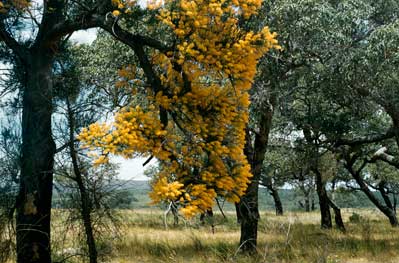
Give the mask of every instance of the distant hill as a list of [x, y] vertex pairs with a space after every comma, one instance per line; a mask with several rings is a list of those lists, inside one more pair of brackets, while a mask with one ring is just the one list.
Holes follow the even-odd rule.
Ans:
[[[141, 180], [114, 180], [111, 187], [118, 192], [120, 192], [119, 198], [126, 199], [121, 201], [124, 205], [124, 208], [136, 209], [141, 208], [147, 208], [151, 207], [149, 203], [151, 202], [148, 194], [150, 190], [149, 181]], [[362, 192], [338, 192], [334, 194], [334, 200], [340, 208], [364, 208], [373, 207], [373, 205]], [[300, 202], [304, 199], [293, 189], [280, 189], [279, 194], [285, 211], [299, 211], [304, 209], [300, 206]], [[260, 210], [274, 210], [274, 201], [266, 188], [261, 187], [259, 190], [259, 206]], [[224, 210], [235, 210], [234, 205], [226, 202], [222, 204]], [[63, 190], [58, 188], [54, 192], [53, 203], [57, 203], [58, 191]], [[314, 206], [316, 210], [318, 207], [318, 201], [317, 196], [314, 196]]]

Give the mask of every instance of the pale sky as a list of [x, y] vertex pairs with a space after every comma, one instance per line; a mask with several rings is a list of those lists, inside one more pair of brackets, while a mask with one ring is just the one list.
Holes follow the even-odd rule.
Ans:
[[148, 180], [149, 178], [144, 175], [144, 170], [148, 168], [151, 164], [156, 164], [156, 160], [154, 159], [149, 162], [144, 168], [143, 164], [146, 160], [146, 158], [137, 158], [128, 160], [121, 157], [114, 157], [110, 159], [112, 162], [120, 164], [119, 177], [120, 179], [127, 180]]
[[96, 39], [96, 35], [97, 29], [91, 29], [87, 30], [82, 30], [74, 32], [71, 37], [70, 40], [75, 42], [75, 41], [79, 43], [90, 44]]

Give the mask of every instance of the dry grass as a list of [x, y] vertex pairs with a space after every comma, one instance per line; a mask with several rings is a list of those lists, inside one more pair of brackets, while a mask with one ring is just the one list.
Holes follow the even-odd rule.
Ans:
[[319, 216], [318, 212], [306, 213], [287, 213], [283, 216], [278, 217], [271, 213], [263, 213], [259, 228], [258, 254], [254, 255], [242, 255], [237, 252], [239, 236], [239, 227], [235, 222], [233, 213], [228, 214], [229, 222], [224, 222], [220, 215], [216, 215], [216, 226], [214, 235], [209, 226], [201, 226], [195, 220], [185, 225], [182, 221], [179, 226], [173, 227], [169, 223], [169, 228], [165, 229], [162, 213], [152, 210], [142, 210], [138, 211], [125, 213], [125, 225], [122, 238], [113, 241], [113, 250], [112, 263], [141, 262], [265, 262], [326, 262], [330, 263], [347, 262], [355, 263], [378, 262], [399, 262], [399, 229], [392, 229], [385, 218], [376, 211], [368, 210], [356, 210], [362, 217], [362, 223], [349, 223], [349, 217], [353, 211], [347, 210], [343, 211], [344, 220], [347, 224], [348, 233], [344, 234], [336, 230], [321, 230], [319, 226]]
[[[321, 230], [319, 226], [320, 216], [318, 212], [306, 213], [287, 213], [283, 216], [276, 216], [270, 212], [262, 212], [259, 226], [258, 247], [258, 253], [251, 255], [243, 255], [237, 252], [240, 230], [239, 226], [235, 221], [235, 215], [232, 211], [227, 213], [228, 221], [223, 220], [220, 214], [215, 214], [215, 234], [209, 225], [202, 226], [196, 219], [190, 222], [182, 222], [174, 228], [170, 217], [167, 230], [164, 225], [163, 216], [161, 210], [147, 210], [123, 211], [124, 225], [121, 231], [122, 235], [119, 239], [112, 233], [105, 232], [105, 241], [98, 242], [100, 253], [112, 255], [100, 262], [115, 263], [166, 263], [170, 262], [187, 263], [225, 263], [242, 262], [289, 263], [369, 263], [374, 262], [395, 263], [399, 262], [399, 228], [391, 228], [387, 219], [375, 210], [344, 210], [343, 215], [347, 230], [345, 234], [335, 230]], [[52, 237], [54, 260], [60, 260], [69, 254], [82, 253], [79, 249], [80, 245], [76, 240], [77, 233], [82, 229], [71, 228], [66, 232], [64, 223], [66, 219], [61, 211], [54, 211]], [[354, 212], [360, 215], [360, 223], [350, 222], [349, 218]], [[74, 256], [63, 262], [83, 262], [83, 257]]]
[[[345, 234], [335, 230], [321, 230], [319, 226], [320, 216], [318, 212], [306, 213], [287, 213], [283, 216], [276, 216], [270, 212], [262, 212], [259, 226], [258, 247], [258, 253], [251, 255], [243, 255], [237, 252], [240, 230], [235, 221], [235, 216], [233, 212], [227, 213], [229, 219], [226, 223], [219, 214], [215, 214], [215, 234], [209, 225], [202, 226], [195, 220], [186, 223], [182, 222], [176, 227], [172, 227], [172, 219], [170, 218], [169, 227], [165, 229], [162, 212], [158, 210], [148, 210], [122, 211], [124, 222], [121, 238], [116, 238], [115, 234], [110, 231], [103, 232], [105, 240], [98, 242], [100, 253], [112, 255], [101, 262], [114, 263], [166, 263], [170, 262], [187, 263], [238, 263], [242, 262], [293, 263], [369, 263], [374, 262], [399, 263], [399, 228], [392, 228], [385, 217], [375, 210], [347, 210], [342, 211], [347, 230]], [[54, 260], [62, 260], [65, 256], [83, 253], [77, 249], [82, 245], [75, 239], [82, 230], [74, 227], [65, 230], [65, 214], [60, 211], [54, 211], [52, 235], [53, 256]], [[62, 262], [69, 263], [83, 262], [83, 257], [73, 256]], [[360, 215], [360, 223], [350, 222], [349, 218], [354, 212]]]

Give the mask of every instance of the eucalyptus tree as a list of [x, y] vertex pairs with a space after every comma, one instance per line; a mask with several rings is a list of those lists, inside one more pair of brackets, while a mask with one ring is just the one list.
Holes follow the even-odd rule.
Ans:
[[[348, 170], [360, 188], [383, 213], [388, 216], [392, 225], [397, 225], [391, 204], [388, 198], [384, 198], [384, 203], [379, 202], [372, 190], [373, 184], [367, 183], [367, 172], [362, 170], [371, 162], [391, 160], [391, 165], [395, 165], [395, 156], [397, 149], [390, 139], [396, 134], [395, 113], [398, 102], [394, 93], [399, 89], [394, 88], [397, 74], [393, 69], [395, 65], [395, 50], [393, 46], [398, 33], [395, 27], [397, 20], [397, 15], [386, 8], [386, 3], [362, 1], [354, 5], [354, 1], [337, 3], [330, 2], [322, 4], [325, 8], [317, 11], [317, 15], [310, 20], [304, 20], [303, 24], [322, 24], [328, 22], [333, 25], [332, 31], [328, 26], [324, 26], [320, 35], [314, 33], [313, 36], [327, 42], [330, 46], [324, 46], [324, 50], [317, 49], [318, 45], [312, 50], [313, 45], [306, 45], [316, 59], [311, 65], [307, 73], [297, 79], [305, 84], [305, 105], [309, 108], [302, 111], [306, 113], [299, 120], [308, 142], [313, 142], [333, 151], [338, 148]], [[389, 148], [388, 153], [374, 154], [384, 146]], [[381, 194], [386, 197], [387, 185], [382, 184]], [[387, 122], [384, 115], [390, 116], [391, 123]], [[397, 3], [392, 3], [393, 10], [397, 10]]]
[[[367, 39], [374, 28], [374, 24], [366, 22], [377, 16], [385, 4], [368, 1], [332, 1], [302, 0], [300, 1], [275, 1], [266, 8], [270, 16], [268, 24], [280, 34], [280, 43], [284, 50], [276, 55], [274, 59], [278, 62], [279, 70], [269, 70], [270, 79], [279, 80], [279, 86], [287, 87], [287, 92], [279, 108], [282, 114], [286, 116], [287, 126], [294, 125], [296, 130], [303, 135], [304, 152], [309, 156], [309, 169], [315, 175], [322, 216], [322, 226], [331, 227], [330, 206], [335, 207], [329, 200], [326, 189], [326, 182], [319, 170], [319, 163], [323, 153], [327, 153], [334, 143], [332, 141], [343, 135], [351, 132], [352, 124], [344, 119], [353, 114], [357, 106], [362, 111], [366, 103], [357, 101], [352, 107], [347, 97], [342, 96], [342, 94], [352, 94], [357, 91], [348, 83], [347, 76], [352, 76], [354, 72], [350, 70], [356, 57], [365, 46]], [[281, 74], [281, 69], [287, 67], [285, 74]], [[269, 64], [275, 60], [268, 60]]]

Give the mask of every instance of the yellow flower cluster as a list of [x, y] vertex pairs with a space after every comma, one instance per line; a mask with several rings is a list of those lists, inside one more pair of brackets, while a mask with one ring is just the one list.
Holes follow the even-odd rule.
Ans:
[[190, 205], [184, 206], [180, 210], [186, 217], [190, 218], [197, 214], [208, 210], [211, 208], [215, 198], [218, 196], [214, 189], [208, 187], [204, 184], [198, 184], [196, 185], [192, 185], [188, 186], [188, 192], [187, 196], [190, 201]]
[[188, 60], [193, 60], [215, 68], [217, 70], [223, 70], [224, 73], [238, 79], [253, 79], [255, 72], [255, 66], [252, 71], [247, 69], [246, 65], [256, 65], [257, 59], [271, 48], [278, 48], [276, 37], [275, 33], [271, 33], [267, 27], [263, 28], [259, 33], [249, 32], [241, 29], [238, 24], [241, 15], [247, 18], [254, 14], [261, 4], [260, 0], [245, 1], [209, 0], [211, 1], [197, 0], [194, 1], [180, 0], [180, 11], [172, 11], [165, 8], [161, 9], [159, 17], [163, 22], [171, 27], [174, 31], [179, 40], [175, 57], [179, 64], [183, 64]]
[[119, 16], [121, 13], [122, 12], [126, 14], [128, 14], [131, 12], [131, 8], [137, 4], [137, 1], [135, 0], [110, 0], [112, 1], [112, 5], [116, 7], [118, 9], [115, 9], [112, 13], [115, 17]]
[[152, 191], [150, 194], [150, 196], [154, 202], [166, 201], [170, 202], [172, 201], [176, 201], [177, 197], [178, 199], [184, 191], [184, 190], [181, 189], [185, 186], [183, 184], [175, 181], [170, 183], [168, 182], [166, 177], [162, 176], [163, 177], [159, 177], [157, 181], [152, 185]]
[[[150, 107], [145, 112], [141, 107], [137, 106], [136, 107], [126, 108], [117, 114], [112, 127], [108, 125], [96, 123], [83, 130], [77, 138], [84, 142], [84, 146], [92, 150], [97, 149], [101, 149], [103, 155], [114, 154], [122, 155], [126, 158], [130, 158], [137, 154], [147, 155], [152, 154], [160, 160], [168, 159], [169, 153], [163, 150], [162, 144], [163, 136], [167, 133], [163, 129], [154, 107]], [[102, 161], [108, 161], [105, 157]], [[102, 163], [97, 160], [96, 163]]]
[[[151, 60], [155, 71], [162, 84], [161, 89], [149, 89], [143, 95], [146, 99], [145, 105], [152, 105], [144, 108], [131, 106], [118, 113], [112, 126], [94, 124], [80, 134], [80, 138], [89, 147], [101, 149], [104, 155], [109, 153], [122, 155], [128, 158], [137, 155], [154, 156], [160, 161], [162, 169], [152, 183], [152, 191], [150, 195], [154, 202], [173, 201], [181, 205], [181, 212], [189, 217], [212, 208], [216, 195], [224, 196], [228, 201], [237, 202], [244, 193], [251, 177], [250, 167], [243, 152], [245, 141], [245, 130], [248, 119], [249, 96], [248, 92], [255, 74], [258, 59], [271, 48], [279, 48], [274, 34], [266, 27], [259, 32], [246, 31], [238, 25], [238, 21], [254, 15], [261, 4], [261, 0], [239, 1], [219, 0], [169, 1], [165, 0], [162, 5], [157, 5], [160, 21], [170, 27], [176, 39], [176, 49], [165, 53], [154, 51]], [[135, 77], [130, 66], [118, 72], [123, 80], [127, 82]], [[167, 112], [168, 125], [160, 120], [160, 111]]]

